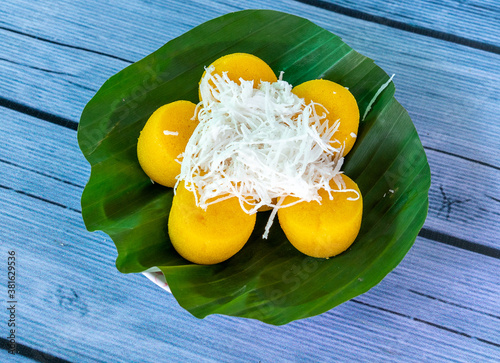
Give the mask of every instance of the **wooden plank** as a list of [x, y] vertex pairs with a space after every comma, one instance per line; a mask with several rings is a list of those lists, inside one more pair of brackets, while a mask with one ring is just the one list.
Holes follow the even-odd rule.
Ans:
[[90, 174], [90, 167], [79, 150], [75, 131], [27, 116], [4, 108], [0, 108], [0, 130], [1, 140], [10, 140], [0, 145], [0, 162], [2, 166], [0, 172], [0, 183], [3, 187], [12, 188], [73, 210], [80, 210], [80, 198], [81, 194]]
[[[0, 209], [2, 217], [0, 232], [9, 243], [0, 247], [0, 255], [5, 255], [7, 249], [14, 249], [18, 257], [18, 288], [20, 292], [18, 308], [23, 314], [20, 343], [71, 361], [155, 361], [160, 357], [176, 360], [204, 360], [211, 357], [214, 361], [267, 360], [353, 360], [383, 360], [389, 357], [396, 360], [420, 361], [424, 359], [435, 361], [493, 361], [498, 351], [500, 320], [493, 315], [498, 314], [500, 263], [497, 259], [439, 244], [420, 238], [401, 265], [380, 284], [368, 293], [325, 314], [281, 327], [275, 327], [252, 321], [220, 316], [211, 316], [203, 320], [194, 318], [180, 308], [169, 294], [161, 290], [141, 275], [121, 275], [114, 268], [115, 251], [110, 241], [98, 233], [90, 234], [84, 228], [79, 214], [9, 190], [0, 192]], [[145, 349], [131, 349], [131, 342]]]
[[[421, 32], [430, 36], [441, 37], [454, 41], [463, 40], [465, 44], [469, 43], [473, 46], [482, 46], [486, 49], [498, 51], [500, 44], [500, 39], [498, 35], [500, 31], [500, 7], [497, 1], [491, 0], [462, 1], [458, 0], [447, 0], [443, 1], [433, 0], [401, 1], [363, 0], [359, 1], [343, 0], [298, 0], [301, 2], [328, 9], [346, 15], [410, 31]], [[489, 44], [496, 47], [488, 47]]]
[[[17, 10], [15, 17], [7, 17], [4, 27], [12, 30], [0, 29], [1, 36], [5, 38], [5, 58], [9, 60], [0, 62], [4, 75], [0, 89], [5, 98], [48, 112], [77, 121], [85, 104], [105, 79], [127, 64], [125, 61], [94, 53], [107, 51], [114, 56], [136, 60], [156, 49], [175, 36], [208, 19], [231, 10], [249, 7], [250, 3], [243, 2], [235, 8], [217, 3], [202, 5], [196, 2], [185, 4], [141, 4], [139, 16], [130, 17], [130, 8], [122, 3], [114, 2], [98, 5], [104, 14], [113, 14], [113, 18], [80, 17], [96, 7], [93, 2], [72, 2], [58, 9], [57, 15], [46, 14], [46, 21], [35, 26], [29, 19], [33, 11], [30, 6], [21, 1], [12, 6]], [[495, 121], [500, 111], [500, 63], [497, 55], [345, 16], [296, 2], [292, 8], [287, 1], [273, 2], [272, 8], [308, 17], [321, 26], [339, 35], [360, 52], [372, 58], [390, 74], [396, 73], [397, 98], [407, 108], [415, 123], [425, 146], [498, 168], [500, 164], [500, 140], [496, 136], [500, 131], [500, 124]], [[27, 35], [48, 37], [48, 30], [58, 35], [57, 42], [39, 40]], [[270, 8], [264, 1], [252, 2], [251, 7]], [[81, 50], [84, 39], [91, 45], [91, 51]], [[127, 21], [129, 26], [120, 26]]]
[[[80, 211], [80, 197], [84, 186], [89, 177], [90, 167], [79, 150], [76, 140], [76, 133], [72, 130], [51, 124], [4, 108], [0, 108], [0, 118], [7, 120], [0, 125], [0, 138], [11, 141], [0, 145], [1, 184], [5, 187], [17, 190], [74, 210]], [[424, 228], [458, 238], [465, 239], [477, 244], [499, 249], [498, 238], [500, 234], [500, 226], [497, 221], [500, 213], [500, 203], [495, 199], [500, 187], [500, 171], [483, 165], [475, 166], [473, 162], [468, 162], [456, 157], [429, 150], [428, 159], [431, 167], [432, 181], [429, 196], [430, 200], [429, 213]]]
[[[119, 58], [128, 63], [138, 60], [156, 49], [164, 43], [165, 33], [170, 38], [177, 37], [200, 23], [229, 12], [239, 10], [243, 7], [249, 8], [250, 2], [238, 4], [225, 3], [221, 1], [207, 1], [197, 0], [188, 2], [170, 1], [163, 2], [134, 0], [123, 2], [113, 0], [104, 2], [77, 0], [62, 0], [56, 5], [47, 0], [32, 2], [24, 0], [4, 0], [0, 5], [1, 27], [25, 34], [29, 34], [41, 40], [65, 45], [69, 48], [84, 50], [97, 54], [104, 54], [111, 58]], [[152, 47], [145, 50], [145, 46]]]
[[2, 76], [1, 87], [1, 97], [21, 103], [49, 113], [54, 113], [60, 116], [74, 120], [78, 120], [86, 100], [90, 99], [104, 81], [113, 74], [124, 68], [128, 64], [120, 60], [110, 59], [100, 55], [42, 42], [25, 36], [0, 30], [0, 37], [4, 38], [2, 57], [0, 64]]
[[472, 162], [431, 150], [427, 150], [428, 161], [431, 168], [431, 187], [429, 193], [429, 212], [424, 228], [436, 231], [444, 232], [454, 237], [468, 240], [500, 249], [499, 237], [500, 233], [500, 202], [497, 197], [500, 193], [500, 170], [482, 165], [476, 165]]
[[[500, 260], [489, 257], [485, 258], [484, 265], [480, 266], [470, 252], [456, 253], [452, 247], [442, 245], [426, 239], [418, 239], [412, 250], [395, 271], [380, 283], [377, 290], [367, 296], [362, 296], [356, 299], [364, 303], [382, 306], [392, 311], [410, 316], [417, 320], [427, 320], [432, 316], [432, 323], [454, 330], [467, 333], [477, 338], [482, 338], [489, 341], [490, 345], [500, 343]], [[489, 291], [480, 302], [474, 296], [483, 294], [479, 291]], [[448, 316], [451, 312], [455, 317]], [[448, 305], [454, 306], [449, 310]], [[462, 314], [467, 311], [466, 316]]]

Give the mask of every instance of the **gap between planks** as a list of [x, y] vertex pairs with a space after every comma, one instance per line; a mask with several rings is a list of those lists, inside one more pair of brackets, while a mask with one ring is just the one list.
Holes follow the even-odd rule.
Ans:
[[500, 47], [492, 44], [475, 40], [449, 33], [421, 26], [410, 24], [396, 20], [362, 11], [349, 8], [328, 1], [318, 0], [294, 0], [294, 1], [309, 5], [326, 10], [357, 19], [393, 28], [400, 30], [433, 38], [453, 43], [488, 52], [496, 54], [500, 54]]
[[95, 54], [105, 56], [114, 59], [122, 61], [129, 64], [133, 64], [133, 61], [103, 52], [90, 49], [61, 42], [56, 41], [42, 37], [34, 35], [24, 32], [2, 26], [0, 26], [0, 29], [3, 30], [20, 35], [26, 36], [34, 39], [52, 44], [70, 48], [72, 49], [81, 50]]
[[[70, 361], [57, 357], [53, 355], [34, 348], [28, 346], [18, 342], [16, 342], [16, 354], [10, 357], [12, 359], [16, 355], [20, 355], [24, 357], [29, 358], [35, 361], [43, 363], [47, 362], [56, 363], [71, 363]], [[0, 349], [6, 350], [10, 350], [10, 345], [8, 340], [0, 336]]]
[[[496, 343], [482, 338], [475, 337], [469, 334], [437, 324], [418, 318], [405, 314], [394, 311], [374, 305], [360, 301], [355, 298], [350, 300], [355, 303], [378, 310], [390, 313], [408, 319], [412, 320], [429, 325], [442, 330], [469, 338], [474, 339], [478, 341], [495, 347], [500, 347], [500, 343]], [[437, 299], [431, 296], [430, 296], [431, 299]]]

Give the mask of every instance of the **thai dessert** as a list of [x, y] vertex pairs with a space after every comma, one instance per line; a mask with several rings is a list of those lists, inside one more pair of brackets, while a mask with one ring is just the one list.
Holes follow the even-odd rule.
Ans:
[[269, 215], [263, 238], [267, 237], [276, 216], [287, 238], [293, 246], [306, 255], [319, 258], [329, 258], [344, 252], [355, 240], [360, 228], [363, 209], [362, 196], [357, 184], [341, 171], [344, 158], [356, 142], [360, 115], [356, 101], [347, 88], [328, 80], [310, 80], [294, 87], [283, 79], [283, 73], [277, 75], [264, 61], [253, 55], [244, 53], [235, 53], [221, 57], [207, 67], [199, 83], [199, 104], [181, 100], [163, 106], [153, 113], [139, 136], [137, 152], [141, 167], [153, 182], [175, 189], [168, 225], [169, 236], [173, 246], [182, 257], [196, 264], [215, 264], [229, 259], [243, 247], [253, 232], [257, 214], [266, 210]]

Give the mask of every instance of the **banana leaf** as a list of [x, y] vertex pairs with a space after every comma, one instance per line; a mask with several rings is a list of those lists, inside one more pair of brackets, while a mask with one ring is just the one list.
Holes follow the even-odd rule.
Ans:
[[[156, 266], [163, 272], [174, 296], [181, 306], [197, 317], [202, 318], [210, 314], [222, 314], [257, 319], [267, 323], [278, 325], [320, 314], [372, 288], [401, 261], [412, 245], [427, 215], [430, 172], [425, 153], [410, 117], [394, 97], [395, 88], [392, 81], [384, 88], [390, 77], [370, 59], [356, 52], [335, 35], [305, 19], [287, 14], [268, 10], [248, 10], [228, 14], [207, 22], [172, 40], [150, 55], [124, 69], [105, 82], [83, 111], [78, 130], [78, 139], [81, 150], [91, 166], [91, 175], [82, 196], [82, 214], [88, 231], [102, 230], [114, 240], [118, 253], [116, 266], [122, 273], [139, 273]], [[254, 233], [241, 251], [225, 262], [209, 266], [192, 264], [179, 256], [172, 246], [168, 236], [167, 222], [173, 196], [172, 189], [153, 184], [140, 168], [136, 153], [137, 138], [150, 115], [161, 105], [182, 99], [198, 103], [198, 83], [206, 66], [221, 56], [235, 52], [251, 53], [266, 61], [276, 73], [284, 70], [284, 79], [293, 85], [317, 78], [328, 79], [348, 87], [357, 100], [361, 115], [367, 115], [360, 127], [356, 144], [345, 160], [344, 171], [358, 184], [363, 195], [364, 211], [361, 229], [357, 239], [347, 251], [331, 259], [316, 259], [301, 254], [287, 240], [276, 220], [266, 241], [261, 238], [269, 213], [259, 213]]]

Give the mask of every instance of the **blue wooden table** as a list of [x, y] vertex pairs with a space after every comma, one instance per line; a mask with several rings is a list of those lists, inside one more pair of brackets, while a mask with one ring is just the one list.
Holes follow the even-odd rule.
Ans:
[[[211, 361], [224, 362], [339, 361], [492, 362], [500, 360], [500, 3], [494, 0], [398, 1], [369, 0], [237, 1], [73, 0], [49, 1], [3, 0], [0, 4], [0, 262], [2, 286], [0, 290], [0, 361], [33, 362], [118, 362]], [[396, 98], [408, 111], [417, 128], [431, 166], [432, 180], [429, 216], [415, 244], [401, 264], [372, 290], [322, 315], [277, 327], [249, 320], [217, 315], [198, 320], [178, 306], [174, 298], [140, 274], [122, 275], [115, 268], [116, 249], [105, 234], [87, 232], [81, 219], [80, 196], [91, 171], [76, 142], [76, 130], [82, 109], [107, 78], [200, 23], [229, 12], [250, 8], [269, 8], [303, 16], [338, 35], [359, 52], [371, 58], [389, 74], [395, 74]], [[11, 313], [7, 286], [9, 254], [15, 252], [16, 271], [14, 308], [16, 355], [9, 354]]]

